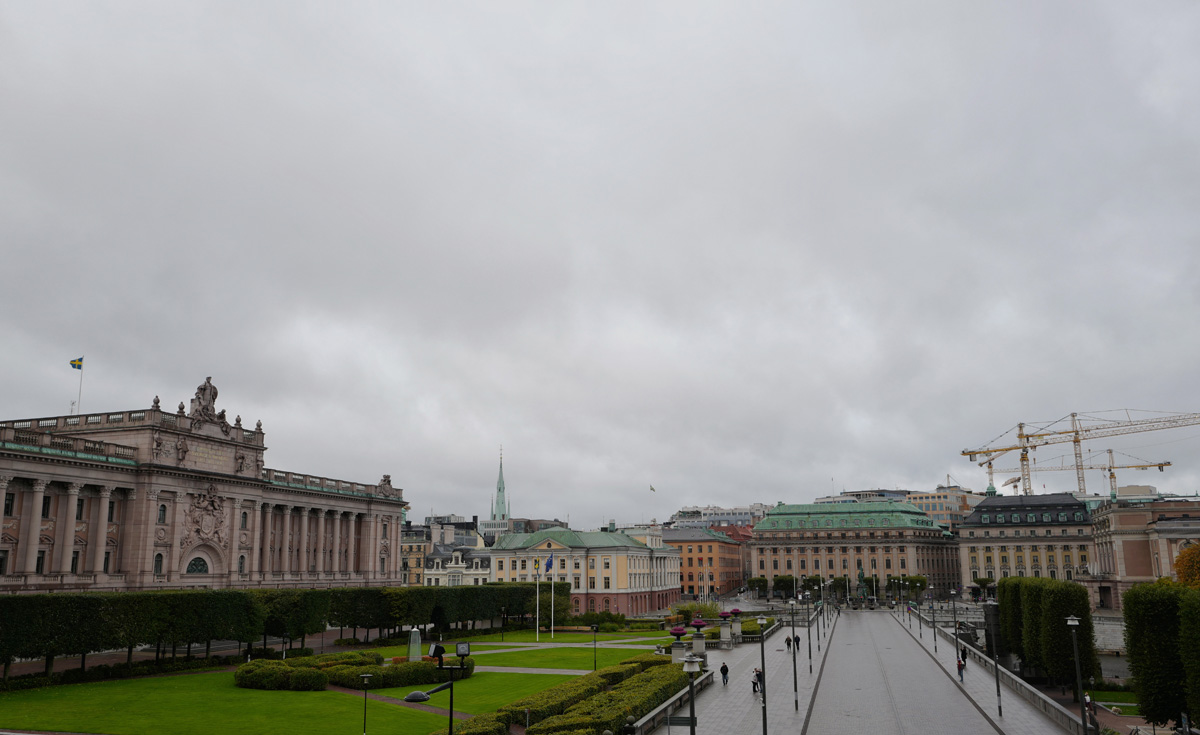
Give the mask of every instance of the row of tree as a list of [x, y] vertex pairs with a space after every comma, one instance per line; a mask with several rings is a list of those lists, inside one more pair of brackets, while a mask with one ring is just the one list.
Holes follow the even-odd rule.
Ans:
[[[1146, 720], [1157, 725], [1165, 725], [1171, 721], [1180, 722], [1182, 712], [1193, 718], [1200, 716], [1200, 589], [1162, 579], [1158, 582], [1138, 585], [1124, 593], [1122, 600], [1128, 663], [1137, 693], [1140, 711]], [[1200, 586], [1200, 577], [1195, 581]]]
[[332, 627], [390, 630], [404, 626], [444, 628], [512, 616], [534, 615], [539, 600], [545, 624], [553, 612], [565, 623], [569, 599], [568, 583], [549, 584], [538, 594], [533, 583], [503, 583], [478, 586], [438, 587], [175, 591], [22, 595], [0, 596], [0, 657], [6, 678], [13, 659], [45, 658], [48, 674], [57, 655], [82, 655], [82, 668], [89, 652], [126, 649], [129, 663], [135, 646], [209, 643], [213, 640], [231, 640], [249, 644], [265, 635], [297, 640]]
[[1005, 577], [997, 583], [997, 600], [999, 607], [999, 632], [1003, 642], [1001, 648], [1019, 656], [1023, 671], [1040, 671], [1060, 683], [1075, 682], [1075, 661], [1071, 630], [1067, 618], [1072, 616], [1079, 619], [1075, 628], [1079, 654], [1079, 670], [1084, 681], [1100, 672], [1094, 641], [1090, 601], [1087, 589], [1078, 583], [1045, 578]]
[[[797, 578], [792, 575], [779, 575], [771, 579], [771, 585], [774, 590], [783, 592], [789, 596], [802, 591], [812, 592], [816, 596], [822, 584], [827, 581], [831, 584], [833, 594], [840, 598], [846, 597], [848, 588], [852, 594], [857, 594], [857, 577], [838, 576], [828, 580], [819, 575], [802, 576]], [[863, 582], [868, 591], [868, 595], [879, 596], [880, 590], [889, 591], [897, 598], [902, 598], [907, 594], [909, 599], [919, 600], [928, 583], [926, 577], [921, 575], [913, 575], [902, 577], [889, 577], [882, 585], [878, 576], [873, 575], [864, 578]], [[764, 576], [748, 579], [747, 586], [765, 595], [769, 582]]]

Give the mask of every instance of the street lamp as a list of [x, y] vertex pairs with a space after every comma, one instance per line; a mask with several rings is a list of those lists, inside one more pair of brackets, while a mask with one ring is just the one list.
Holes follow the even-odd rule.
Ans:
[[[430, 695], [444, 690], [449, 689], [449, 726], [448, 735], [453, 735], [454, 711], [454, 667], [450, 667], [450, 680], [428, 691], [415, 690], [407, 694], [404, 698], [404, 702], [425, 702], [430, 699]], [[459, 670], [465, 669], [465, 659], [470, 653], [470, 643], [456, 643], [456, 654], [460, 660]]]
[[952, 607], [954, 642], [952, 657], [957, 658], [959, 654], [959, 640], [956, 610], [956, 606], [957, 590], [952, 588], [950, 592], [950, 596]]
[[760, 676], [760, 690], [762, 698], [762, 719], [763, 735], [767, 735], [768, 728], [767, 719], [767, 704], [765, 662], [765, 638], [767, 618], [761, 614], [757, 621], [760, 628], [760, 659], [761, 663]]
[[363, 735], [366, 735], [367, 727], [366, 729], [367, 707], [367, 687], [369, 679], [372, 677], [372, 674], [360, 674], [360, 678], [362, 679], [364, 696], [364, 706], [363, 729]]
[[804, 594], [805, 605], [806, 627], [808, 646], [809, 670], [810, 676], [812, 673], [812, 646], [811, 627], [812, 619], [809, 610], [810, 600], [811, 594], [807, 591]]
[[931, 614], [931, 633], [934, 643], [934, 653], [937, 654], [937, 638], [936, 611], [932, 599], [932, 587], [931, 590], [929, 606]]
[[1079, 618], [1075, 616], [1067, 616], [1066, 623], [1070, 629], [1073, 645], [1074, 659], [1081, 718], [1082, 732], [1086, 734], [1088, 731], [1088, 727], [1086, 715], [1086, 703], [1084, 699], [1082, 688], [1082, 681], [1076, 632], [1080, 622]]
[[991, 647], [995, 676], [997, 699], [998, 716], [1002, 718], [1002, 704], [999, 675], [998, 654], [998, 642], [996, 632], [994, 629], [995, 622], [999, 619], [998, 612], [988, 612], [998, 610], [998, 603], [993, 600], [986, 603], [985, 614], [985, 632], [991, 633]]
[[[789, 647], [792, 653], [793, 663], [794, 696], [795, 706], [795, 710], [798, 711], [798, 679], [796, 659], [797, 659], [797, 645], [793, 645]], [[796, 602], [794, 598], [788, 600], [788, 604], [791, 616], [791, 632], [793, 643], [798, 643], [798, 637], [795, 633], [795, 608]]]
[[596, 671], [597, 669], [597, 662], [596, 637], [598, 629], [598, 625], [594, 624], [590, 626], [593, 633], [593, 670]]
[[695, 674], [701, 671], [701, 658], [693, 653], [690, 653], [683, 658], [683, 671], [689, 675], [689, 721], [690, 735], [695, 735], [696, 731], [695, 699], [694, 684]]
[[501, 613], [501, 642], [504, 642], [504, 629], [506, 621], [505, 616], [506, 611], [506, 607], [502, 606], [500, 609]]

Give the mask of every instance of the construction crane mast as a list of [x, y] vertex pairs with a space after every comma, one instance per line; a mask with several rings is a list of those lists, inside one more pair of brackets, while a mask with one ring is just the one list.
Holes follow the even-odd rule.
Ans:
[[[1072, 465], [1049, 466], [1044, 464], [1040, 465], [1035, 465], [1030, 468], [1031, 472], [1076, 470], [1078, 475], [1082, 475], [1082, 470], [1103, 470], [1107, 471], [1110, 487], [1110, 497], [1115, 498], [1117, 489], [1115, 469], [1133, 469], [1144, 470], [1156, 468], [1161, 472], [1173, 464], [1169, 461], [1159, 462], [1143, 462], [1132, 464], [1115, 465], [1114, 450], [1107, 450], [1108, 464], [1084, 464], [1080, 462], [1081, 455], [1077, 455], [1076, 462]], [[993, 473], [998, 472], [1004, 474], [1021, 472], [1021, 468], [1009, 468], [993, 469], [992, 462], [987, 462], [987, 468], [990, 485], [993, 481]], [[1012, 484], [1019, 479], [1014, 477], [1003, 484]], [[1082, 492], [1084, 488], [1081, 480], [1080, 487]]]
[[[1116, 420], [1094, 419], [1098, 423], [1087, 426], [1076, 412], [1069, 415], [1070, 428], [1056, 430], [1051, 428], [1064, 420], [1055, 421], [1043, 428], [1027, 432], [1025, 423], [1018, 423], [1016, 443], [1004, 443], [972, 450], [963, 450], [961, 454], [981, 466], [988, 465], [997, 458], [1011, 451], [1019, 451], [1022, 492], [1027, 495], [1032, 494], [1031, 472], [1029, 454], [1039, 446], [1069, 442], [1073, 444], [1078, 487], [1081, 492], [1085, 490], [1083, 471], [1082, 441], [1136, 433], [1163, 430], [1195, 425], [1200, 425], [1200, 413], [1178, 413], [1149, 418]], [[1129, 416], [1130, 412], [1126, 410], [1124, 415]], [[1116, 481], [1110, 476], [1110, 483]]]

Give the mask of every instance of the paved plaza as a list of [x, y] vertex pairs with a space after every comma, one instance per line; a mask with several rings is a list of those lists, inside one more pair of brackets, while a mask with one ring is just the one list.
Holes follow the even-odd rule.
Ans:
[[[933, 658], [931, 633], [927, 630], [921, 640], [890, 612], [845, 611], [836, 619], [828, 641], [822, 638], [820, 654], [814, 627], [813, 674], [809, 676], [805, 629], [797, 628], [802, 643], [797, 661], [799, 710], [795, 706], [791, 655], [785, 647], [782, 631], [768, 638], [766, 646], [768, 732], [824, 735], [846, 733], [880, 735], [991, 733], [1010, 735], [1064, 735], [1064, 731], [1008, 690], [1002, 690], [1004, 718], [997, 717], [994, 679], [977, 666], [967, 666], [964, 685], [959, 685], [948, 645], [939, 644], [938, 657]], [[751, 671], [760, 665], [760, 646], [746, 643], [731, 651], [709, 651], [709, 664], [715, 670], [727, 662], [731, 670], [729, 686], [722, 688], [720, 681], [697, 696], [697, 732], [706, 735], [757, 735], [763, 732], [761, 699], [751, 691]]]

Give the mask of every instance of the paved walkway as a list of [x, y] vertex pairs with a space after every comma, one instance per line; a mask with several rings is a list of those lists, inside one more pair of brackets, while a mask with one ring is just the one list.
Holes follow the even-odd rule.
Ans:
[[[708, 651], [709, 666], [717, 675], [716, 683], [696, 696], [697, 733], [704, 735], [757, 735], [762, 732], [762, 699], [751, 691], [752, 669], [761, 667], [760, 645], [742, 644], [728, 651], [714, 649]], [[799, 733], [802, 729], [814, 686], [820, 673], [821, 664], [826, 650], [827, 635], [818, 636], [818, 628], [814, 625], [812, 632], [812, 652], [813, 674], [809, 673], [806, 629], [800, 625], [795, 629], [801, 640], [796, 663], [799, 708], [793, 686], [792, 656], [784, 644], [785, 633], [791, 635], [791, 627], [785, 626], [766, 640], [765, 645], [768, 732]], [[727, 686], [721, 686], [719, 670], [722, 663], [728, 663], [730, 670], [730, 680]], [[686, 733], [686, 728], [671, 728], [677, 732]], [[675, 714], [687, 715], [685, 709]], [[657, 733], [666, 733], [666, 729], [660, 728]]]
[[903, 613], [887, 616], [887, 621], [894, 629], [903, 633], [915, 647], [914, 668], [918, 659], [924, 659], [922, 679], [947, 679], [966, 697], [960, 696], [957, 707], [975, 707], [985, 713], [992, 729], [1010, 735], [1063, 735], [1067, 732], [1011, 690], [1002, 685], [1000, 704], [1003, 710], [1003, 717], [998, 717], [996, 688], [994, 675], [972, 661], [967, 664], [962, 685], [958, 685], [956, 667], [957, 658], [945, 637], [938, 640], [938, 652], [934, 655], [931, 631], [926, 626], [920, 638], [915, 617], [910, 631]]

